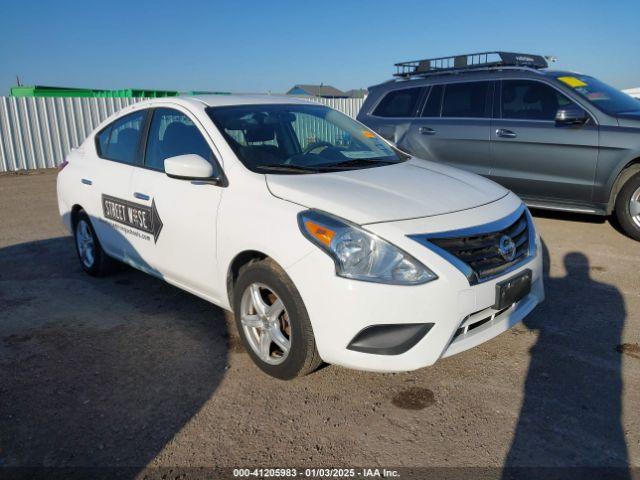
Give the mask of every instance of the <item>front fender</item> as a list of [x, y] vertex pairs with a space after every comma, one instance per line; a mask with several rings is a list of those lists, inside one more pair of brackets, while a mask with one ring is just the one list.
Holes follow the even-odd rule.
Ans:
[[227, 279], [229, 270], [235, 258], [241, 253], [251, 251], [259, 252], [271, 258], [285, 270], [293, 265], [317, 248], [301, 234], [296, 215], [307, 208], [302, 206], [273, 196], [268, 190], [263, 176], [255, 175], [259, 177], [253, 181], [235, 183], [235, 189], [228, 189], [221, 201], [218, 216], [217, 241], [218, 248], [217, 257], [219, 268], [219, 281], [224, 291], [221, 299], [223, 308], [231, 309]]

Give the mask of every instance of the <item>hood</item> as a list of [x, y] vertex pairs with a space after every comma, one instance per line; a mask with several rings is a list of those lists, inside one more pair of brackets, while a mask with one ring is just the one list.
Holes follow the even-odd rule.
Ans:
[[309, 208], [319, 209], [359, 224], [385, 222], [440, 215], [476, 207], [493, 202], [505, 196], [509, 192], [495, 183], [479, 176], [440, 164], [415, 159], [398, 164], [387, 166], [330, 173], [291, 175], [267, 175], [267, 185], [273, 195]]

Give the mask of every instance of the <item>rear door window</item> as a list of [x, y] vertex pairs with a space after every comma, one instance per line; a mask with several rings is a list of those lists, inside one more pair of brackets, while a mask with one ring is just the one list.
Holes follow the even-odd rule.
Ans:
[[414, 117], [423, 88], [418, 87], [416, 88], [408, 88], [392, 91], [386, 94], [384, 98], [380, 102], [372, 114], [381, 117]]
[[422, 112], [422, 117], [439, 117], [442, 101], [442, 95], [444, 89], [442, 85], [436, 85], [432, 87]]
[[211, 149], [200, 131], [190, 118], [178, 110], [166, 108], [156, 108], [154, 112], [149, 131], [145, 156], [145, 166], [160, 171], [164, 171], [164, 160], [171, 157], [188, 154], [196, 154], [209, 161], [215, 166]]
[[502, 118], [509, 119], [540, 120], [554, 121], [558, 108], [565, 107], [575, 104], [565, 96], [552, 87], [541, 82], [525, 80], [508, 80], [502, 82], [501, 104]]
[[472, 82], [468, 83], [446, 84], [442, 109], [442, 117], [475, 118], [481, 118], [489, 116], [490, 101], [489, 101], [491, 82]]
[[101, 131], [97, 136], [97, 141], [96, 146], [98, 150], [98, 155], [103, 158], [133, 165], [138, 163], [138, 150], [147, 110], [142, 110], [123, 116]]

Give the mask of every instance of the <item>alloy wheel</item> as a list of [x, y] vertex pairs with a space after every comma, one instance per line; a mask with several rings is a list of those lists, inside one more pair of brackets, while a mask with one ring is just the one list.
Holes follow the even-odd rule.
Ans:
[[631, 196], [629, 203], [629, 209], [630, 215], [632, 219], [636, 226], [640, 228], [640, 188], [638, 188]]
[[244, 290], [241, 300], [240, 311], [240, 320], [247, 342], [255, 354], [264, 362], [273, 365], [281, 364], [287, 357], [291, 348], [291, 329], [287, 311], [282, 301], [274, 291], [266, 285], [261, 283], [253, 283]]
[[84, 219], [81, 219], [76, 226], [76, 242], [79, 255], [83, 265], [87, 268], [91, 268], [95, 261], [95, 247], [92, 233], [88, 224]]

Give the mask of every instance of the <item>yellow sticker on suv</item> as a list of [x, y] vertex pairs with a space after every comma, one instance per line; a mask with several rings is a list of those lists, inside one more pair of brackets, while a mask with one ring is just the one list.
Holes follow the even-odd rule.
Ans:
[[561, 76], [563, 77], [558, 77], [558, 81], [559, 80], [571, 87], [574, 88], [582, 87], [587, 86], [587, 83], [586, 83], [579, 79], [575, 77], [571, 76]]

